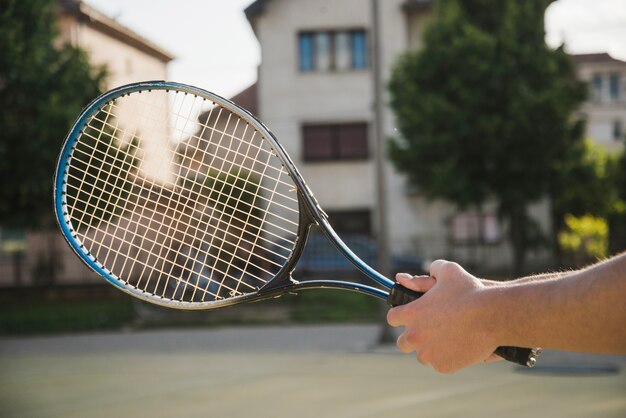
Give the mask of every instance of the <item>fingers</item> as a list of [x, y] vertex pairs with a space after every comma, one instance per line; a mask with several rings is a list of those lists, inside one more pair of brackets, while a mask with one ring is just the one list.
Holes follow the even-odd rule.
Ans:
[[433, 287], [436, 282], [434, 278], [430, 276], [412, 276], [406, 273], [400, 273], [396, 275], [396, 280], [403, 286], [409, 289], [423, 293], [427, 292], [429, 290]]
[[445, 280], [454, 278], [464, 274], [468, 274], [459, 264], [440, 259], [432, 262], [430, 268], [430, 275], [436, 279], [441, 279]]
[[[465, 275], [469, 275], [461, 266], [455, 263], [444, 260], [436, 260], [431, 264], [430, 271], [430, 276], [415, 276], [405, 273], [400, 273], [396, 275], [397, 282], [407, 288], [422, 293], [426, 293], [434, 287], [438, 280], [447, 281]], [[406, 326], [411, 320], [411, 318], [419, 318], [419, 313], [418, 311], [420, 303], [416, 301], [411, 303], [393, 308], [388, 311], [387, 320], [390, 326], [395, 327]]]
[[405, 273], [398, 273], [396, 276], [396, 280], [405, 287], [420, 292], [424, 293], [431, 289], [436, 283], [437, 279], [447, 280], [455, 278], [462, 275], [469, 275], [459, 264], [440, 259], [432, 262], [430, 268], [430, 276], [415, 276]]
[[400, 351], [404, 353], [409, 353], [415, 350], [415, 342], [410, 340], [412, 340], [408, 331], [405, 331], [397, 338], [396, 345], [399, 350]]
[[387, 320], [388, 324], [392, 327], [398, 327], [405, 326], [408, 318], [407, 318], [410, 314], [405, 313], [409, 305], [403, 305], [390, 309], [387, 313]]
[[417, 333], [413, 332], [407, 330], [400, 335], [396, 341], [396, 345], [401, 352], [406, 354], [411, 352], [415, 352], [416, 357], [417, 361], [423, 365], [427, 366], [431, 364], [430, 360], [424, 350], [419, 348], [421, 345], [421, 341]]
[[[435, 285], [436, 281], [433, 277], [425, 276], [412, 276], [406, 273], [400, 273], [396, 275], [397, 282], [407, 288], [419, 292], [424, 293], [431, 289]], [[387, 314], [387, 320], [390, 326], [394, 327], [398, 327], [406, 325], [406, 321], [416, 316], [415, 308], [408, 306], [413, 304], [409, 302], [409, 304], [396, 307], [389, 310]]]
[[405, 288], [425, 294], [420, 299], [388, 310], [387, 322], [394, 327], [405, 327], [395, 343], [402, 353], [414, 352], [418, 361], [423, 364], [430, 365], [436, 370], [443, 373], [449, 373], [474, 364], [495, 361], [500, 358], [491, 354], [494, 350], [482, 340], [477, 341], [471, 330], [473, 322], [467, 319], [476, 309], [475, 302], [481, 288], [490, 284], [482, 284], [481, 280], [473, 276], [456, 263], [443, 260], [436, 260], [431, 264], [429, 276], [414, 276], [402, 273], [396, 275], [397, 282]]

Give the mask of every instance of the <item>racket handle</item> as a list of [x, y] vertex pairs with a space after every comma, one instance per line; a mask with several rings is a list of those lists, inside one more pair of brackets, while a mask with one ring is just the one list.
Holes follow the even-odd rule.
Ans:
[[[536, 364], [536, 359], [541, 353], [541, 348], [526, 348], [503, 346], [496, 349], [494, 353], [506, 360], [523, 366], [532, 367]], [[390, 306], [394, 307], [407, 304], [421, 297], [425, 293], [416, 292], [396, 283], [390, 290], [387, 302]]]
[[387, 301], [388, 305], [394, 307], [407, 304], [419, 298], [425, 294], [423, 293], [414, 291], [405, 287], [398, 283], [396, 283], [391, 287]]

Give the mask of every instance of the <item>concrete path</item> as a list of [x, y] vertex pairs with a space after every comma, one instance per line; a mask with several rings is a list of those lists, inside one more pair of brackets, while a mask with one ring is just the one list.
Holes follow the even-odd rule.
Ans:
[[0, 339], [0, 417], [339, 417], [343, 418], [374, 417], [626, 417], [626, 358], [615, 356], [588, 356], [552, 352], [543, 356], [536, 370], [526, 371], [504, 362], [477, 367], [448, 376], [440, 375], [416, 362], [412, 356], [397, 353], [394, 347], [376, 347], [378, 326], [314, 326], [168, 330]]

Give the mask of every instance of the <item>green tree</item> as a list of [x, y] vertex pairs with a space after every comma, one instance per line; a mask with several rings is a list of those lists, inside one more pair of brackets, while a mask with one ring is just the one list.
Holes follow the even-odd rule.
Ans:
[[[72, 158], [71, 166], [67, 178], [67, 205], [74, 218], [81, 220], [74, 225], [75, 228], [88, 228], [97, 227], [100, 222], [114, 221], [121, 216], [133, 189], [136, 196], [139, 192], [134, 184], [133, 178], [139, 162], [137, 154], [141, 145], [138, 137], [134, 136], [126, 143], [119, 138], [120, 130], [113, 127], [117, 125], [117, 119], [112, 115], [110, 105], [96, 113], [84, 127], [81, 139], [76, 143]], [[120, 173], [128, 173], [119, 176]]]
[[552, 219], [555, 254], [558, 266], [573, 260], [564, 258], [573, 248], [570, 240], [566, 246], [560, 236], [574, 231], [571, 224], [571, 219], [583, 219], [592, 218], [601, 221], [609, 220], [620, 207], [620, 200], [615, 182], [616, 170], [618, 160], [615, 155], [591, 140], [587, 139], [582, 142], [574, 144], [568, 151], [568, 158], [561, 163], [557, 174], [553, 179], [550, 194], [552, 205]]
[[614, 186], [615, 198], [611, 211], [608, 217], [609, 225], [609, 253], [615, 253], [623, 251], [626, 246], [626, 155], [626, 151], [622, 150], [615, 160], [612, 166], [611, 177], [612, 185]]
[[558, 176], [552, 183], [553, 188], [550, 192], [554, 214], [555, 222], [562, 222], [557, 227], [562, 226], [565, 214], [571, 214], [575, 216], [591, 215], [596, 217], [605, 218], [614, 211], [618, 201], [618, 192], [614, 179], [618, 158], [604, 147], [595, 143], [590, 139], [575, 143], [568, 151], [568, 158], [561, 161], [557, 172]]
[[622, 214], [626, 211], [626, 150], [623, 149], [616, 159], [612, 167], [611, 179], [615, 187], [615, 190], [617, 202], [613, 211]]
[[2, 182], [0, 189], [0, 225], [16, 228], [34, 228], [48, 226], [52, 223], [52, 187], [55, 162], [63, 140], [73, 121], [85, 105], [100, 92], [105, 75], [104, 69], [92, 69], [85, 52], [69, 45], [55, 46], [57, 35], [57, 2], [53, 0], [2, 0], [0, 11], [0, 104], [0, 178]]
[[425, 31], [425, 48], [402, 55], [395, 64], [389, 86], [392, 108], [395, 113], [400, 136], [389, 141], [389, 155], [397, 168], [428, 197], [446, 199], [461, 208], [479, 208], [487, 201], [497, 201], [499, 214], [507, 223], [509, 238], [514, 251], [515, 271], [521, 273], [535, 224], [527, 212], [528, 205], [548, 195], [554, 178], [571, 154], [566, 151], [582, 140], [583, 122], [572, 118], [572, 114], [585, 98], [586, 89], [582, 83], [576, 81], [572, 62], [562, 48], [551, 49], [545, 44], [543, 15], [550, 0], [506, 1], [471, 0], [447, 0], [436, 3], [433, 23]]
[[568, 254], [570, 258], [569, 263], [578, 267], [592, 263], [604, 258], [608, 255], [608, 225], [606, 219], [587, 215], [577, 217], [573, 215], [566, 215], [564, 219], [565, 227], [558, 235], [559, 242], [563, 250]]

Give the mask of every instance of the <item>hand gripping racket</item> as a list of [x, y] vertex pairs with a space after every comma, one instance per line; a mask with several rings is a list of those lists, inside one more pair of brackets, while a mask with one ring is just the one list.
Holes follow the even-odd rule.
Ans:
[[[250, 113], [231, 102], [202, 89], [171, 82], [154, 81], [131, 84], [111, 90], [97, 98], [81, 113], [67, 137], [59, 158], [55, 181], [55, 211], [60, 228], [71, 247], [88, 266], [118, 288], [140, 299], [168, 307], [183, 309], [211, 309], [278, 296], [285, 293], [314, 288], [346, 289], [381, 298], [393, 306], [407, 303], [421, 296], [391, 281], [360, 260], [342, 241], [331, 227], [326, 216], [286, 152], [269, 130]], [[294, 281], [292, 275], [312, 225], [317, 225], [336, 248], [364, 274], [380, 286], [374, 287], [354, 282], [328, 280]], [[501, 346], [495, 353], [510, 361], [530, 367], [535, 363], [536, 350]]]

